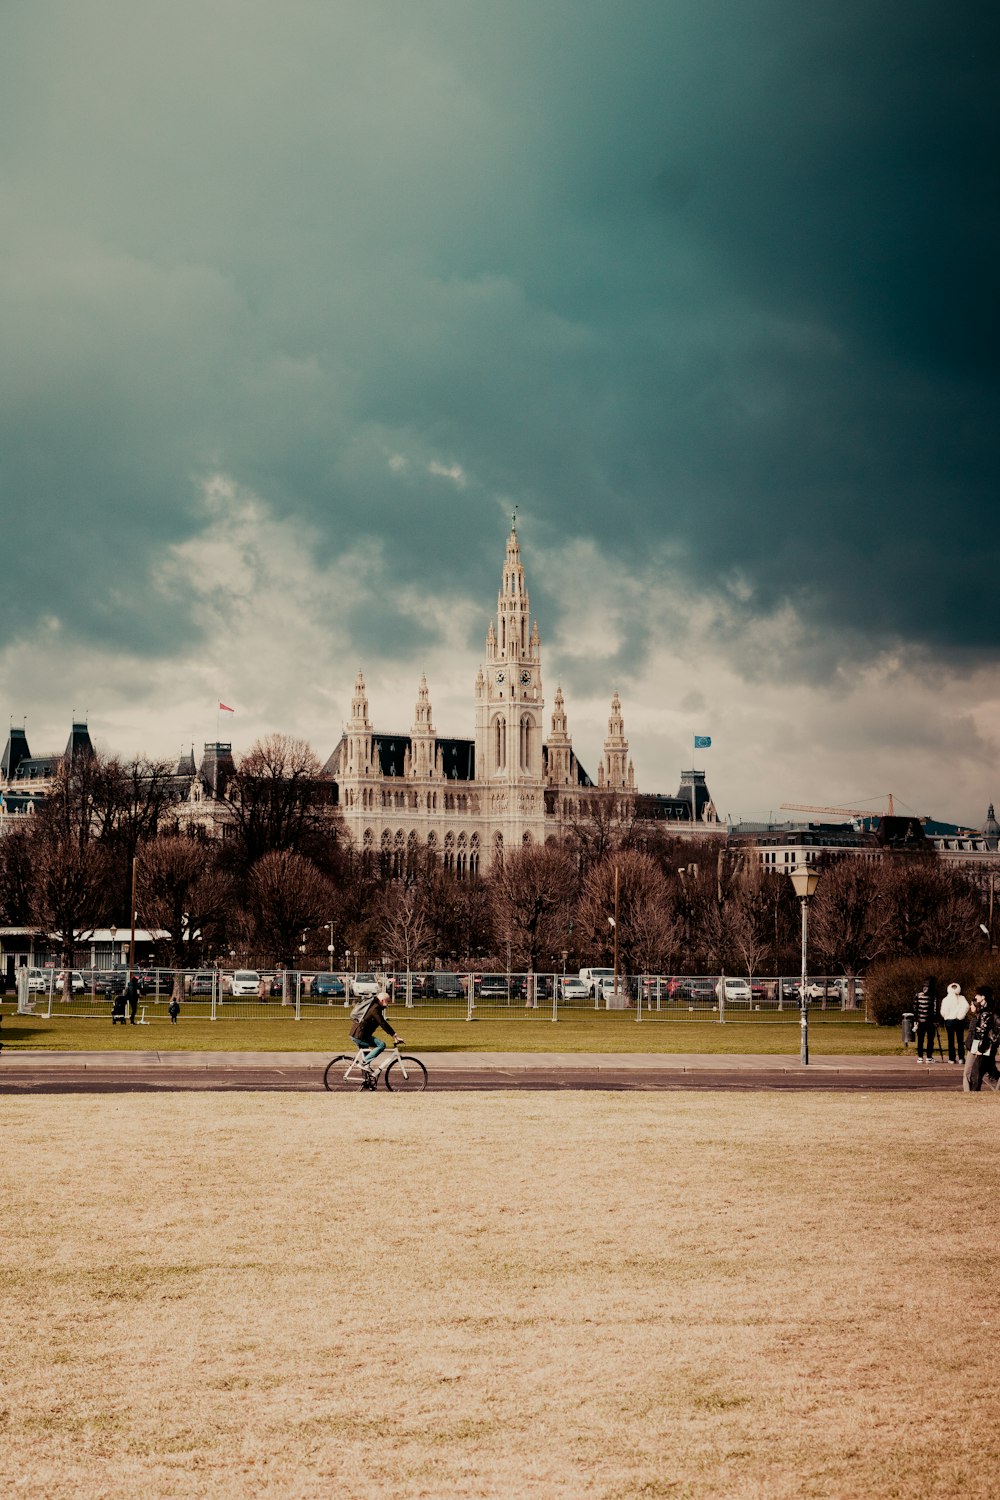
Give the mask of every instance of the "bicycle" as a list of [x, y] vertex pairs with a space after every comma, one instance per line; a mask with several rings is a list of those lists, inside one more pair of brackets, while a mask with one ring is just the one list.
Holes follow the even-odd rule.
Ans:
[[387, 1049], [372, 1068], [364, 1063], [364, 1049], [358, 1049], [354, 1055], [340, 1054], [331, 1060], [324, 1071], [324, 1088], [328, 1091], [356, 1091], [376, 1088], [380, 1074], [384, 1077], [387, 1090], [394, 1092], [421, 1092], [427, 1087], [427, 1071], [422, 1062], [411, 1056], [401, 1054], [398, 1046]]

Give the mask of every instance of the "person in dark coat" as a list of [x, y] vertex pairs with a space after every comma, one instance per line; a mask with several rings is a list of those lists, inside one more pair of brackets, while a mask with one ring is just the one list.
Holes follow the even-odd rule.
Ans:
[[377, 1075], [373, 1070], [373, 1065], [387, 1044], [380, 1038], [376, 1038], [375, 1033], [379, 1027], [393, 1038], [397, 1046], [402, 1043], [402, 1039], [387, 1020], [386, 1009], [390, 999], [386, 991], [381, 991], [370, 1003], [365, 1012], [355, 1020], [350, 1033], [353, 1044], [364, 1051], [365, 1087], [375, 1088]]
[[131, 974], [125, 988], [124, 995], [130, 1024], [137, 1024], [136, 1019], [139, 997], [139, 986], [136, 976]]
[[926, 1047], [926, 1063], [933, 1062], [933, 1049], [939, 1016], [936, 979], [932, 976], [927, 976], [921, 989], [914, 998], [914, 1014], [916, 1026], [917, 1054], [917, 1063], [925, 1062], [924, 1053]]
[[1000, 1088], [1000, 1071], [997, 1064], [997, 1054], [1000, 1047], [1000, 1016], [991, 986], [983, 985], [977, 988], [974, 1018], [970, 1027], [968, 1065], [963, 1079], [966, 1091], [981, 1091], [984, 1077], [992, 1080], [994, 1088]]
[[173, 996], [168, 1006], [168, 1013], [170, 1017], [171, 1024], [177, 1024], [180, 1011], [180, 1005], [176, 997], [177, 996]]

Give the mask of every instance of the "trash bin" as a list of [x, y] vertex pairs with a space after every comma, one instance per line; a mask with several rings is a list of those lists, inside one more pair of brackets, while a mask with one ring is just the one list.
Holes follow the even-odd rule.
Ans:
[[903, 1045], [907, 1046], [914, 1041], [915, 1037], [914, 1024], [914, 1014], [908, 1012], [902, 1014], [902, 1037]]

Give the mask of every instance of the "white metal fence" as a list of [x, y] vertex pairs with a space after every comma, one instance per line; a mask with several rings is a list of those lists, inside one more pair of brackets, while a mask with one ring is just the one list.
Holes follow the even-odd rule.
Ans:
[[[223, 1020], [331, 1019], [343, 1025], [348, 1009], [366, 992], [388, 990], [394, 1012], [407, 1011], [412, 1019], [481, 1021], [492, 1019], [547, 1019], [554, 1022], [593, 1012], [638, 1022], [710, 1020], [720, 1023], [768, 1019], [798, 1023], [800, 980], [790, 977], [623, 975], [594, 971], [585, 979], [563, 974], [511, 973], [375, 972], [284, 971], [271, 972], [150, 968], [136, 971], [140, 991], [135, 1020], [141, 1024], [170, 1020], [170, 1002], [176, 998], [180, 1018]], [[128, 1021], [122, 1001], [128, 970], [73, 971], [69, 984], [55, 969], [17, 970], [18, 1012], [43, 1016], [87, 1016]], [[807, 1000], [811, 1009], [864, 1017], [863, 979], [823, 976], [807, 980]]]

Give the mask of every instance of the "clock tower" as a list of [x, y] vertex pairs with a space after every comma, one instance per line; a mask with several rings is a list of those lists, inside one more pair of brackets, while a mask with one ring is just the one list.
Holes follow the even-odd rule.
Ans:
[[529, 599], [516, 529], [516, 520], [512, 520], [498, 598], [497, 617], [490, 622], [486, 640], [486, 660], [476, 679], [476, 778], [487, 785], [490, 805], [498, 813], [503, 810], [516, 821], [533, 822], [544, 815], [542, 790], [544, 769], [542, 739], [543, 707], [538, 624], [531, 621]]

